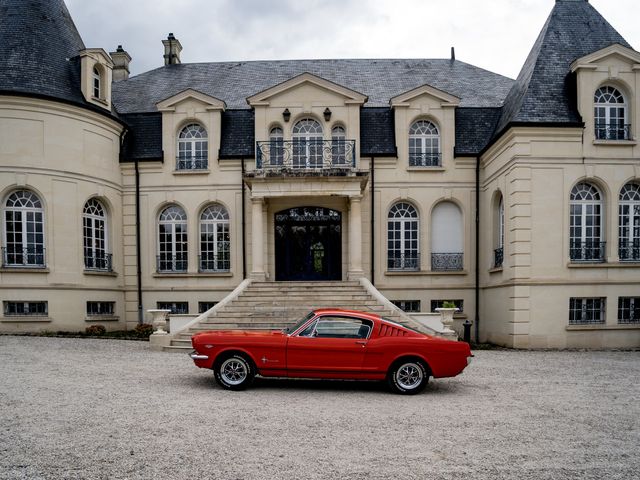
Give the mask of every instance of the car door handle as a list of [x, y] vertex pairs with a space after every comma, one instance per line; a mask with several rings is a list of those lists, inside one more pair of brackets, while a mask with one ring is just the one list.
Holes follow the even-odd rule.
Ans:
[[357, 341], [354, 343], [362, 345], [363, 347], [366, 346], [367, 342], [368, 341]]

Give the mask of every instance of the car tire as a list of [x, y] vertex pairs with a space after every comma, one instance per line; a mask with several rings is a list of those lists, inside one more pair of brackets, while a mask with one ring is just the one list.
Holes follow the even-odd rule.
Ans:
[[235, 391], [240, 391], [249, 387], [253, 382], [255, 375], [255, 368], [252, 361], [244, 355], [240, 354], [233, 354], [222, 357], [215, 362], [214, 369], [214, 374], [216, 382], [225, 389]]
[[388, 371], [387, 379], [390, 389], [395, 393], [407, 395], [412, 395], [421, 392], [426, 386], [429, 379], [430, 373], [424, 362], [416, 359], [403, 359], [394, 363]]

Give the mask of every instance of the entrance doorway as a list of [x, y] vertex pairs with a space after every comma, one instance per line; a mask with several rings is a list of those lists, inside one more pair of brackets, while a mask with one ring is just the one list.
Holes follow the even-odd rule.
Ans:
[[341, 280], [341, 212], [330, 209], [319, 207], [296, 207], [275, 213], [275, 251], [276, 281], [331, 280]]

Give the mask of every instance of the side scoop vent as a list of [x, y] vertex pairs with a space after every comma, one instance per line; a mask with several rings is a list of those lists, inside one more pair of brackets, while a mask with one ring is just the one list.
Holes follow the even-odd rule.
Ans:
[[402, 337], [406, 336], [406, 331], [399, 329], [395, 327], [383, 324], [381, 327], [381, 330], [379, 336], [382, 337]]

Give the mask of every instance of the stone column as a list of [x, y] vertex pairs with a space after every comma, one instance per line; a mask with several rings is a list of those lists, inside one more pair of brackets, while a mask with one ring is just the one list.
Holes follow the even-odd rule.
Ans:
[[264, 257], [264, 243], [265, 241], [263, 233], [263, 207], [264, 199], [260, 197], [251, 199], [252, 205], [252, 236], [251, 240], [252, 244], [252, 267], [250, 275], [253, 280], [265, 280]]
[[362, 266], [362, 229], [361, 196], [354, 196], [350, 198], [349, 223], [349, 267], [347, 275], [347, 279], [356, 279], [362, 277], [364, 274]]

